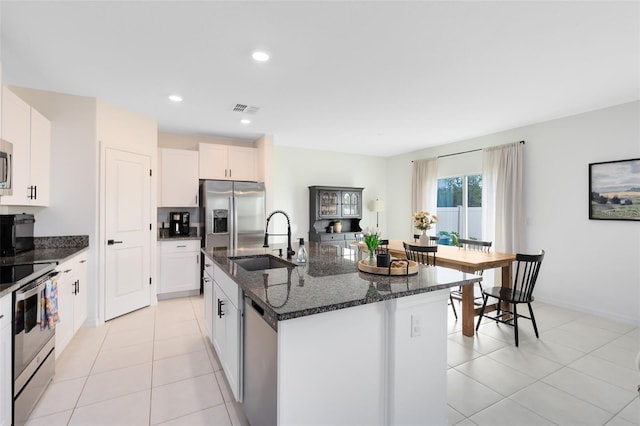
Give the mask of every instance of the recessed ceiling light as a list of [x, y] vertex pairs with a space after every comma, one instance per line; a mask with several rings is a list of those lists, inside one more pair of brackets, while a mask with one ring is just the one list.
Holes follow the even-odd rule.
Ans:
[[247, 125], [245, 124], [250, 124], [251, 122], [251, 120], [247, 119], [241, 119], [240, 121], [241, 123]]
[[265, 62], [269, 60], [269, 54], [263, 51], [255, 51], [252, 53], [252, 57], [255, 61], [260, 62]]
[[168, 99], [174, 102], [182, 102], [183, 100], [183, 98], [181, 96], [177, 95], [173, 94], [175, 95], [171, 95], [167, 98], [170, 98]]

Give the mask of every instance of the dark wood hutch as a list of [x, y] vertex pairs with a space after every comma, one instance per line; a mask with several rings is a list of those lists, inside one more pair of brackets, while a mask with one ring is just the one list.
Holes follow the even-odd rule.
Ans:
[[[361, 232], [360, 221], [362, 217], [362, 193], [364, 188], [323, 186], [309, 186], [309, 221], [310, 227], [309, 240], [324, 243], [335, 244], [346, 246], [355, 240], [355, 232]], [[330, 226], [334, 226], [338, 220], [342, 226], [341, 232], [329, 232]]]

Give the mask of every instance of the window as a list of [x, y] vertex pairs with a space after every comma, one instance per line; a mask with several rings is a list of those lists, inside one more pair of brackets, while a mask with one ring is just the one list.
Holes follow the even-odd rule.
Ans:
[[463, 238], [469, 238], [482, 239], [482, 175], [478, 174], [438, 179], [437, 210], [439, 221], [436, 225], [436, 232], [456, 232]]

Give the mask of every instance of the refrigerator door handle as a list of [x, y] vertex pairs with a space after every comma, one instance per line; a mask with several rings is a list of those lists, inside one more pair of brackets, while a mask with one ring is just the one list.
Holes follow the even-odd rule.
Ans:
[[237, 218], [235, 202], [235, 196], [229, 197], [229, 201], [230, 215], [232, 219], [230, 222], [230, 226], [229, 233], [231, 249], [233, 250], [237, 249], [237, 226], [236, 222]]

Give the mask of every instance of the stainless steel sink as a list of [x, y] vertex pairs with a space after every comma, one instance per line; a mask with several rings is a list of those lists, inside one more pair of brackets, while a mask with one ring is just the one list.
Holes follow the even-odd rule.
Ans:
[[240, 267], [248, 271], [255, 271], [282, 268], [293, 268], [297, 266], [296, 264], [290, 262], [275, 256], [269, 255], [258, 255], [254, 256], [245, 256], [229, 257], [230, 260]]

